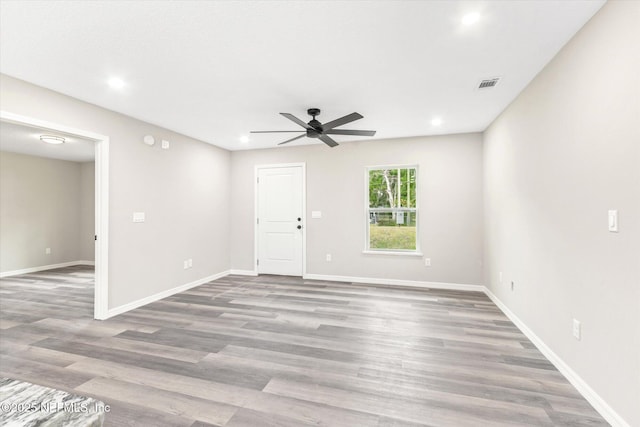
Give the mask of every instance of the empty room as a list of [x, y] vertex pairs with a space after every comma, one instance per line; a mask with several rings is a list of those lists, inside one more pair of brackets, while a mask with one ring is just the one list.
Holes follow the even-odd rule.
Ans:
[[0, 424], [4, 426], [299, 427], [640, 426], [640, 2], [623, 0], [424, 1], [34, 1], [0, 0]]

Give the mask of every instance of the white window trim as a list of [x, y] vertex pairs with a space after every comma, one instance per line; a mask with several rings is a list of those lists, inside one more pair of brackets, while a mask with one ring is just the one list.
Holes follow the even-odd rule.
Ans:
[[363, 250], [362, 253], [366, 255], [380, 255], [403, 256], [412, 256], [421, 257], [425, 255], [421, 252], [413, 250], [394, 250], [392, 251], [384, 249], [380, 250]]
[[[418, 184], [419, 176], [419, 166], [416, 164], [410, 164], [406, 165], [383, 165], [369, 166], [365, 167], [364, 176], [364, 210], [365, 226], [364, 249], [362, 253], [368, 255], [383, 255], [406, 256], [423, 256], [420, 245], [419, 233], [420, 229], [420, 215], [419, 198], [417, 194], [419, 188]], [[369, 230], [370, 225], [369, 218], [369, 174], [371, 170], [388, 169], [406, 169], [408, 168], [414, 168], [416, 171], [415, 177], [416, 181], [416, 193], [415, 198], [416, 204], [415, 208], [404, 208], [410, 211], [415, 211], [416, 215], [416, 250], [391, 249], [371, 249], [369, 246], [370, 241]]]

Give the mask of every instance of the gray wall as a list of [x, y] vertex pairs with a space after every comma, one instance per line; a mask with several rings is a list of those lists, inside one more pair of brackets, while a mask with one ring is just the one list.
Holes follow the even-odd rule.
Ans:
[[[640, 214], [640, 27], [640, 2], [609, 2], [565, 47], [491, 126], [485, 133], [485, 264], [486, 284], [512, 311], [631, 425], [640, 426]], [[607, 232], [607, 213], [608, 209], [619, 209], [620, 233]], [[582, 321], [582, 341], [572, 338], [572, 318]], [[509, 289], [510, 281], [516, 282], [514, 292]]]
[[80, 191], [81, 195], [80, 204], [80, 227], [81, 231], [80, 238], [80, 256], [82, 260], [86, 260], [95, 261], [95, 242], [94, 238], [95, 232], [95, 162], [84, 162], [80, 164], [80, 173], [81, 177], [80, 184]]
[[[482, 134], [462, 134], [456, 135], [345, 143], [334, 149], [321, 145], [317, 145], [232, 152], [231, 184], [232, 188], [231, 207], [231, 265], [233, 269], [254, 270], [254, 166], [264, 164], [306, 162], [307, 184], [307, 273], [315, 274], [472, 284], [482, 284]], [[365, 181], [364, 176], [366, 165], [419, 164], [420, 239], [422, 252], [432, 260], [432, 267], [426, 268], [421, 257], [371, 255], [363, 254], [367, 221], [364, 210]], [[322, 219], [311, 219], [312, 210], [322, 211]], [[332, 253], [332, 262], [326, 262], [325, 253]]]
[[[80, 240], [81, 236], [81, 205], [82, 201], [81, 184], [81, 163], [37, 157], [2, 151], [0, 157], [0, 272], [5, 272], [81, 260]], [[51, 248], [51, 254], [45, 254], [45, 248]]]
[[[148, 123], [110, 111], [2, 74], [0, 78], [0, 108], [6, 111], [110, 136], [109, 216], [109, 309], [227, 270], [230, 264], [229, 257], [229, 152]], [[171, 141], [171, 150], [143, 145], [142, 138], [148, 134]], [[132, 212], [146, 211], [146, 223], [131, 223]], [[193, 258], [193, 269], [183, 270], [183, 260]]]

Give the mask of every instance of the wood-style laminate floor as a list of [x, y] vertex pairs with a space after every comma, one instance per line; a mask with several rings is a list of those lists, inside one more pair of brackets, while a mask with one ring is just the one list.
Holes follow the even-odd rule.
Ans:
[[98, 398], [111, 406], [105, 426], [346, 426], [545, 426], [608, 425], [582, 397], [485, 295], [473, 292], [401, 289], [381, 286], [315, 281], [279, 276], [228, 276], [105, 321], [93, 321], [93, 269], [79, 266], [0, 279], [0, 375]]

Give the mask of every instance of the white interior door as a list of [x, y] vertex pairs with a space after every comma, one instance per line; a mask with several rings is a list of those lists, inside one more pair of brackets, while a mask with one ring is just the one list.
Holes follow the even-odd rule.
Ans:
[[257, 263], [258, 273], [303, 276], [303, 211], [303, 166], [294, 166], [292, 167], [271, 167], [258, 169], [258, 216], [257, 220], [258, 234], [258, 258]]

